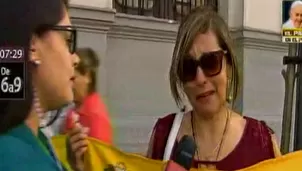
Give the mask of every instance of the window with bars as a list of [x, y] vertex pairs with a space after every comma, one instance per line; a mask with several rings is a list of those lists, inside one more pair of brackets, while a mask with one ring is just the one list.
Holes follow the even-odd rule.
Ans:
[[151, 16], [158, 18], [168, 19], [173, 20], [179, 20], [184, 16], [188, 14], [191, 10], [198, 6], [209, 6], [213, 7], [217, 12], [218, 8], [218, 0], [113, 0], [114, 7], [117, 11], [117, 12], [136, 15]]

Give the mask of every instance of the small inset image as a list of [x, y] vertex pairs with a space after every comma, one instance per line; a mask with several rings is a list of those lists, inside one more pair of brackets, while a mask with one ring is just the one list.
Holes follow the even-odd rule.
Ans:
[[282, 3], [282, 42], [287, 43], [302, 43], [302, 0], [298, 0], [294, 1], [290, 0], [283, 0]]
[[288, 0], [284, 0], [282, 3], [282, 20], [283, 26], [282, 24], [282, 29], [291, 29], [302, 28], [302, 1], [298, 0], [294, 1]]

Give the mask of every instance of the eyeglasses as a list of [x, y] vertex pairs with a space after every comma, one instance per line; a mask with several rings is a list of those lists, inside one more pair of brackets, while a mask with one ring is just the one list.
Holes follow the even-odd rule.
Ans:
[[71, 26], [67, 26], [55, 25], [56, 26], [48, 25], [43, 25], [43, 26], [39, 28], [36, 32], [39, 34], [40, 34], [48, 30], [61, 31], [63, 36], [70, 53], [73, 54], [76, 52], [77, 44], [77, 32], [76, 28]]
[[69, 51], [72, 55], [73, 54], [76, 52], [77, 42], [77, 32], [76, 28], [75, 28], [71, 26], [53, 26], [48, 29], [53, 30], [59, 31], [66, 32], [68, 33], [66, 35], [66, 33], [64, 34], [64, 38], [69, 49]]
[[208, 77], [212, 77], [217, 75], [221, 72], [222, 66], [223, 57], [227, 52], [222, 50], [218, 50], [218, 51], [203, 53], [199, 59], [200, 60], [196, 60], [191, 57], [184, 59], [183, 64], [183, 70], [182, 74], [179, 74], [179, 77], [182, 82], [187, 82], [195, 80], [197, 72], [197, 68], [200, 67], [203, 71], [204, 75]]

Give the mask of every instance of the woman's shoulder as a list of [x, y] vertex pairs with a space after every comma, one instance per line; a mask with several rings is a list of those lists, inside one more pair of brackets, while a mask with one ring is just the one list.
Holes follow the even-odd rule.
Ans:
[[106, 106], [101, 97], [98, 93], [93, 93], [87, 97], [84, 101], [79, 110], [80, 114], [85, 115], [93, 114], [93, 115], [97, 114], [108, 117], [108, 111]]
[[14, 136], [12, 136], [8, 134], [2, 134], [4, 135], [0, 135], [0, 144], [1, 142], [0, 150], [0, 154], [4, 152], [4, 153], [9, 152], [12, 150], [16, 151], [17, 150], [21, 148], [24, 148], [24, 146], [28, 146], [29, 145], [25, 143], [25, 142], [18, 138]]
[[169, 135], [173, 125], [175, 118], [177, 114], [178, 113], [171, 113], [166, 115], [162, 117], [158, 118], [153, 128], [153, 133], [155, 138], [156, 136], [156, 139], [162, 139], [160, 138], [164, 137], [163, 143], [165, 143]]
[[153, 133], [155, 134], [155, 137], [167, 137], [172, 127], [176, 114], [177, 113], [172, 113], [168, 114], [162, 117], [158, 118], [153, 129]]
[[[18, 137], [13, 136], [9, 134], [3, 134], [5, 135], [0, 135], [0, 145], [1, 143], [0, 150], [0, 170], [22, 170], [41, 171], [43, 168], [43, 171], [47, 171], [54, 170], [54, 168], [53, 163], [48, 161], [46, 157], [45, 159], [42, 154], [37, 151], [38, 150], [34, 148], [32, 144], [31, 144], [27, 141]], [[36, 164], [39, 163], [39, 165]]]
[[263, 133], [271, 135], [272, 134], [274, 134], [274, 132], [272, 128], [270, 128], [264, 120], [259, 120], [251, 117], [245, 116], [244, 117], [245, 121], [246, 120], [248, 128], [253, 130], [255, 131], [259, 131]]
[[158, 118], [153, 128], [152, 135], [150, 140], [148, 154], [150, 158], [160, 160], [164, 157], [163, 156], [167, 140], [171, 129], [173, 124], [174, 119], [176, 115], [175, 113], [171, 113], [159, 118]]
[[246, 126], [244, 134], [244, 138], [246, 141], [244, 142], [248, 142], [248, 146], [254, 145], [261, 149], [261, 150], [263, 153], [266, 149], [267, 154], [274, 156], [272, 140], [272, 136], [274, 133], [274, 131], [267, 125], [265, 121], [260, 120], [250, 117], [245, 117], [247, 116], [243, 117], [246, 119]]
[[[238, 156], [246, 157], [250, 159], [247, 160], [256, 161], [261, 161], [264, 159], [274, 158], [274, 150], [272, 142], [272, 134], [273, 132], [265, 122], [251, 117], [245, 116], [240, 116], [238, 115], [235, 117], [237, 121], [236, 120], [237, 125], [233, 124], [236, 126], [237, 130], [242, 130], [242, 132], [240, 132], [241, 137], [239, 139], [238, 143], [235, 147], [233, 151], [231, 153], [229, 160], [233, 160], [235, 161]], [[245, 156], [247, 151], [246, 150], [246, 149], [250, 149], [248, 156]]]
[[86, 97], [85, 98], [83, 102], [83, 105], [91, 105], [97, 103], [103, 103], [101, 96], [96, 92], [94, 92], [90, 94]]
[[173, 121], [176, 115], [176, 113], [169, 113], [171, 114], [164, 115], [164, 116], [159, 118], [158, 121], [161, 122], [169, 122]]
[[[0, 138], [0, 144], [1, 142], [0, 151], [0, 156], [1, 160], [0, 165], [0, 170], [4, 170], [1, 168], [9, 168], [12, 166], [17, 167], [17, 166], [14, 166], [15, 161], [16, 162], [18, 163], [18, 167], [26, 160], [32, 155], [31, 147], [28, 144], [21, 140], [16, 137], [8, 135], [1, 135]], [[31, 155], [27, 155], [30, 154], [31, 154]]]
[[172, 113], [168, 114], [162, 117], [158, 118], [154, 127], [156, 129], [171, 129], [172, 125], [176, 115], [176, 113]]
[[187, 111], [189, 112], [173, 113], [172, 113], [165, 115], [157, 120], [156, 125], [155, 123], [155, 128], [161, 128], [165, 130], [170, 132], [170, 130], [172, 126], [176, 116], [177, 115], [181, 114], [182, 116], [180, 118], [176, 118], [178, 119], [185, 120], [186, 117], [190, 115], [192, 111]]

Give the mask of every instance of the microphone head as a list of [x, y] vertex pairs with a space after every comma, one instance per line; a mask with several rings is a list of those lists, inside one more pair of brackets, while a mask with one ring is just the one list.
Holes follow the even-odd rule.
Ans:
[[196, 146], [194, 139], [190, 136], [186, 135], [184, 135], [179, 142], [177, 146], [176, 152], [175, 159], [174, 161], [185, 168], [185, 169], [189, 170], [191, 168], [194, 157], [195, 156]]

